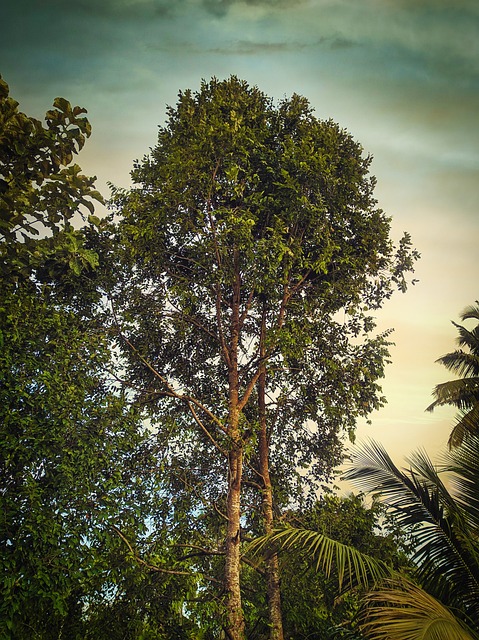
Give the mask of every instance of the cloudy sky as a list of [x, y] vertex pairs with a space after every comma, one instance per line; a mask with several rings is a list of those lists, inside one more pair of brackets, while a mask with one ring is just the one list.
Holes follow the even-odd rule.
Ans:
[[197, 89], [202, 78], [238, 76], [278, 100], [295, 92], [308, 97], [319, 118], [333, 118], [349, 131], [374, 158], [372, 171], [378, 179], [377, 196], [381, 207], [392, 217], [394, 238], [409, 231], [422, 257], [415, 274], [421, 281], [404, 295], [399, 294], [377, 315], [380, 329], [395, 327], [393, 355], [383, 387], [389, 401], [387, 407], [372, 416], [372, 426], [360, 425], [359, 438], [370, 436], [382, 441], [398, 460], [421, 445], [434, 457], [446, 442], [455, 411], [445, 408], [430, 414], [424, 412], [434, 385], [449, 378], [447, 371], [433, 360], [453, 348], [457, 332], [449, 320], [457, 320], [461, 309], [479, 299], [479, 3], [475, 0], [169, 0], [3, 0], [0, 10], [0, 71], [24, 112], [40, 118], [58, 95], [87, 108], [94, 132], [79, 160], [85, 173], [98, 176], [97, 186], [108, 196], [107, 181], [127, 187], [133, 160], [142, 157], [156, 142], [157, 126], [164, 121], [166, 104], [175, 105], [178, 89]]

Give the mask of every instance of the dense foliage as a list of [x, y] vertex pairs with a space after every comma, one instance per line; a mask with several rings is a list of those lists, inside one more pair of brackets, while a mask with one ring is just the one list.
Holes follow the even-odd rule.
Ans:
[[[369, 159], [350, 135], [333, 122], [317, 120], [305, 98], [296, 95], [276, 105], [260, 91], [235, 78], [203, 84], [199, 93], [182, 92], [151, 154], [133, 168], [134, 189], [114, 191], [114, 217], [108, 222], [94, 216], [94, 201], [102, 198], [74, 160], [91, 131], [84, 110], [58, 97], [42, 122], [23, 114], [0, 78], [0, 480], [1, 618], [7, 638], [178, 638], [280, 638], [330, 634], [330, 626], [350, 618], [357, 610], [356, 594], [337, 604], [333, 577], [312, 577], [304, 563], [270, 553], [264, 565], [243, 553], [249, 538], [271, 530], [277, 520], [313, 524], [375, 556], [386, 553], [397, 559], [391, 540], [377, 536], [377, 509], [366, 509], [358, 499], [314, 501], [317, 488], [329, 479], [342, 454], [342, 437], [353, 434], [356, 422], [383, 403], [378, 382], [388, 355], [388, 336], [375, 334], [372, 314], [396, 288], [403, 290], [416, 257], [407, 234], [394, 248], [388, 219], [376, 204]], [[309, 590], [311, 596], [300, 601], [297, 594]]]
[[108, 342], [91, 310], [98, 297], [90, 277], [98, 261], [96, 254], [85, 247], [84, 235], [72, 227], [72, 219], [85, 205], [87, 213], [93, 209], [91, 199], [99, 196], [92, 188], [93, 179], [81, 175], [79, 167], [70, 163], [91, 130], [81, 108], [72, 108], [65, 99], [55, 99], [55, 108], [46, 114], [46, 126], [18, 111], [18, 104], [9, 96], [7, 84], [0, 79], [0, 285], [0, 548], [1, 552], [0, 615], [5, 638], [27, 638], [84, 637], [84, 613], [90, 599], [104, 599], [118, 581], [119, 558], [125, 558], [124, 545], [111, 526], [140, 534], [143, 528], [149, 489], [141, 474], [151, 458], [138, 415], [122, 394], [112, 389], [104, 371], [111, 359]]
[[[336, 569], [330, 573], [316, 570], [316, 562], [311, 560], [311, 554], [304, 551], [294, 555], [281, 553], [282, 590], [285, 637], [291, 639], [309, 638], [313, 640], [322, 638], [329, 639], [347, 637], [358, 625], [361, 597], [364, 591], [356, 585], [351, 589], [347, 579], [340, 585]], [[307, 513], [291, 514], [287, 520], [289, 527], [304, 528], [317, 532], [339, 543], [350, 547], [395, 569], [408, 565], [406, 541], [393, 520], [387, 517], [381, 504], [375, 501], [370, 506], [366, 506], [362, 497], [351, 494], [347, 497], [327, 495], [320, 500]]]

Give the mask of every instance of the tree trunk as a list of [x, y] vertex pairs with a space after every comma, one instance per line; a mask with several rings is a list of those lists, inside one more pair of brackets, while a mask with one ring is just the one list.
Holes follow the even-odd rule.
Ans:
[[241, 448], [234, 446], [229, 456], [229, 487], [227, 499], [227, 513], [228, 519], [226, 545], [225, 572], [225, 579], [227, 619], [226, 633], [229, 640], [243, 640], [245, 636], [245, 629], [241, 598], [240, 581], [240, 545], [241, 541], [240, 524], [240, 505], [243, 456]]
[[[267, 429], [265, 392], [266, 382], [265, 353], [264, 339], [265, 335], [265, 312], [263, 316], [260, 341], [261, 373], [258, 383], [258, 398], [259, 420], [259, 456], [260, 472], [263, 482], [263, 500], [262, 504], [265, 534], [270, 534], [273, 529], [273, 493], [269, 470], [269, 447]], [[267, 561], [266, 566], [268, 607], [270, 622], [270, 640], [283, 640], [283, 633], [280, 586], [278, 555], [274, 553]]]
[[228, 460], [227, 531], [225, 547], [226, 626], [225, 631], [229, 640], [245, 640], [245, 628], [241, 597], [240, 576], [241, 534], [240, 528], [242, 475], [243, 467], [243, 448], [239, 426], [239, 387], [238, 364], [238, 351], [240, 328], [240, 287], [239, 254], [236, 248], [234, 254], [235, 276], [233, 286], [232, 314], [231, 319], [231, 339], [229, 349], [229, 409], [228, 432], [230, 439], [230, 446]]

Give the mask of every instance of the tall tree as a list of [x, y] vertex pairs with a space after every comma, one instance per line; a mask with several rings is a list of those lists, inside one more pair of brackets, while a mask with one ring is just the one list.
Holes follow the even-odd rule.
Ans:
[[[297, 467], [327, 475], [339, 456], [341, 430], [353, 430], [357, 416], [366, 414], [380, 403], [378, 382], [387, 353], [387, 336], [372, 336], [374, 323], [368, 314], [390, 296], [395, 285], [405, 289], [405, 275], [417, 257], [406, 234], [396, 251], [389, 236], [389, 219], [377, 208], [373, 193], [375, 181], [368, 173], [371, 160], [349, 134], [333, 122], [317, 120], [306, 99], [296, 95], [276, 106], [259, 90], [234, 77], [224, 81], [203, 82], [199, 93], [181, 92], [176, 108], [169, 108], [167, 124], [160, 129], [156, 148], [131, 172], [136, 188], [114, 192], [114, 210], [120, 218], [111, 255], [118, 282], [108, 291], [124, 353], [129, 384], [137, 388], [139, 401], [150, 408], [163, 442], [168, 442], [170, 457], [204, 469], [201, 491], [208, 480], [215, 485], [206, 491], [218, 503], [225, 502], [224, 577], [226, 604], [225, 633], [234, 640], [245, 637], [240, 584], [241, 529], [252, 515], [242, 500], [245, 489], [259, 491], [263, 507], [263, 527], [270, 528], [275, 487], [281, 487], [288, 499], [302, 476]], [[282, 638], [276, 567], [270, 566], [270, 607], [272, 638]]]
[[461, 412], [451, 433], [448, 443], [450, 447], [459, 445], [467, 434], [478, 431], [479, 427], [479, 303], [475, 305], [467, 307], [460, 315], [462, 321], [473, 319], [478, 322], [472, 330], [453, 322], [459, 333], [457, 340], [459, 349], [441, 357], [436, 361], [442, 364], [450, 371], [460, 376], [460, 379], [453, 380], [437, 385], [433, 392], [435, 399], [426, 409], [432, 412], [436, 406], [451, 405], [457, 407]]

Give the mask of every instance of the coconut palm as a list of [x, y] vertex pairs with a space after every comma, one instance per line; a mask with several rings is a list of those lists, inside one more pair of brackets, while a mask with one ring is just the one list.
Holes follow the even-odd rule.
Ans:
[[414, 578], [422, 587], [402, 578], [387, 581], [368, 594], [364, 630], [367, 636], [376, 640], [398, 640], [479, 638], [479, 434], [471, 433], [462, 444], [444, 454], [441, 467], [435, 467], [422, 450], [409, 457], [409, 470], [398, 470], [383, 447], [375, 443], [368, 443], [357, 449], [353, 459], [353, 466], [344, 476], [363, 489], [379, 494], [382, 501], [394, 511], [399, 523], [411, 535], [414, 542], [413, 560], [416, 568]]
[[463, 440], [466, 434], [479, 430], [479, 301], [475, 306], [467, 307], [460, 316], [462, 320], [473, 319], [477, 320], [478, 324], [470, 331], [463, 326], [453, 322], [459, 332], [457, 340], [459, 350], [446, 354], [437, 360], [449, 370], [462, 377], [459, 379], [450, 381], [437, 385], [433, 391], [434, 401], [427, 407], [427, 411], [433, 411], [436, 406], [451, 405], [457, 407], [461, 412], [451, 433], [448, 444], [452, 447], [459, 445]]
[[[472, 433], [459, 446], [445, 453], [440, 467], [435, 467], [424, 452], [420, 451], [410, 456], [408, 470], [398, 469], [382, 446], [372, 442], [360, 446], [353, 455], [353, 463], [345, 478], [351, 480], [362, 489], [375, 494], [395, 513], [399, 524], [412, 537], [414, 572], [407, 577], [395, 574], [376, 561], [357, 552], [353, 554], [340, 545], [318, 533], [288, 530], [277, 531], [267, 540], [285, 548], [297, 545], [310, 551], [317, 560], [317, 566], [330, 572], [335, 565], [339, 576], [349, 575], [351, 579], [370, 588], [365, 600], [362, 628], [365, 637], [375, 640], [479, 640], [479, 434]], [[447, 487], [442, 478], [445, 474], [447, 478]]]

